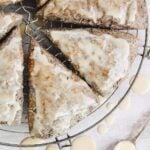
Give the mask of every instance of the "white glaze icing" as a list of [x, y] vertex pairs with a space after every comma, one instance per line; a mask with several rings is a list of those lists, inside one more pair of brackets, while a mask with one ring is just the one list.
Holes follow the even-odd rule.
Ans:
[[0, 117], [0, 121], [5, 122], [7, 122], [10, 126], [14, 120], [16, 116], [17, 110], [18, 112], [21, 108], [21, 107], [18, 101], [16, 101], [16, 95], [19, 89], [20, 90], [22, 87], [22, 83], [19, 78], [20, 78], [20, 75], [18, 74], [22, 73], [23, 69], [22, 58], [22, 52], [20, 49], [20, 48], [22, 45], [22, 41], [21, 37], [17, 36], [16, 37], [12, 38], [8, 44], [1, 48], [0, 53], [0, 95], [0, 113], [1, 111]]
[[71, 148], [71, 150], [96, 150], [96, 145], [94, 140], [90, 137], [86, 136], [81, 136], [83, 137], [79, 137], [74, 140], [72, 144], [73, 144]]

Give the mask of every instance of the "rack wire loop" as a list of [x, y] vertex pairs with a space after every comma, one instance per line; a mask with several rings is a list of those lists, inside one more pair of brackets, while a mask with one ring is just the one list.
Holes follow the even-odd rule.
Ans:
[[148, 46], [146, 56], [150, 61], [150, 46]]
[[[56, 142], [58, 146], [59, 150], [61, 150], [66, 147], [71, 147], [72, 146], [72, 142], [70, 137], [68, 133], [66, 138], [67, 140], [66, 139], [65, 144], [62, 144], [65, 142], [62, 140], [58, 139], [58, 137], [54, 138], [56, 139]], [[68, 143], [67, 144], [67, 142], [68, 142]]]

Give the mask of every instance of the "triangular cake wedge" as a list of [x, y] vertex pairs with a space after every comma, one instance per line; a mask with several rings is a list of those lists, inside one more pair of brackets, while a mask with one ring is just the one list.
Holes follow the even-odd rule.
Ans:
[[55, 45], [55, 46], [59, 48], [64, 55], [67, 56], [76, 69], [85, 80], [97, 91], [103, 95], [106, 95], [112, 92], [118, 84], [118, 82], [126, 76], [135, 57], [137, 53], [138, 44], [138, 40], [134, 36], [130, 34], [116, 31], [112, 31], [95, 29], [91, 30], [77, 29], [71, 30], [50, 30], [45, 32], [51, 40]]
[[14, 30], [13, 30], [12, 34], [0, 45], [0, 124], [16, 125], [21, 123], [22, 112], [23, 94], [22, 77], [23, 79], [23, 56], [22, 41], [21, 34], [19, 28], [18, 28]]
[[0, 39], [8, 32], [14, 27], [18, 25], [22, 22], [22, 15], [21, 15], [14, 13], [5, 13], [1, 12], [0, 15]]
[[29, 127], [32, 135], [38, 137], [46, 138], [50, 136], [56, 136], [66, 134], [68, 130], [79, 122], [79, 121], [85, 117], [97, 107], [99, 103], [102, 98], [93, 92], [87, 84], [87, 83], [82, 80], [71, 71], [64, 67], [64, 65], [55, 58], [49, 53], [42, 48], [33, 40], [32, 42], [33, 50], [30, 56], [29, 70], [30, 78], [29, 82], [30, 87], [29, 114]]
[[145, 28], [147, 16], [146, 0], [90, 0], [92, 1], [86, 0], [81, 0], [83, 1], [77, 0], [51, 0], [43, 9], [38, 12], [38, 15], [42, 16], [46, 19], [55, 20], [60, 20], [64, 22], [74, 23], [81, 24], [86, 24], [97, 26], [109, 27], [114, 28], [126, 28], [124, 27], [133, 28], [137, 28], [137, 29], [141, 28], [141, 29]]
[[21, 2], [23, 0], [0, 0], [0, 5], [3, 5], [14, 4], [18, 2]]

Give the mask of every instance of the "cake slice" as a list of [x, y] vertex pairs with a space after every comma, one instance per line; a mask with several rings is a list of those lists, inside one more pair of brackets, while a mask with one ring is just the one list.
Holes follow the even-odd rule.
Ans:
[[22, 110], [23, 96], [23, 88], [22, 84], [23, 76], [23, 55], [22, 44], [22, 40], [19, 28], [13, 30], [12, 34], [0, 45], [0, 124], [16, 125], [21, 123]]
[[12, 4], [23, 1], [21, 0], [0, 0], [0, 5], [7, 5], [12, 3]]
[[67, 133], [70, 128], [77, 124], [80, 120], [84, 118], [98, 106], [100, 101], [102, 98], [93, 92], [87, 84], [87, 83], [82, 80], [74, 74], [69, 70], [60, 62], [49, 53], [39, 46], [37, 42], [33, 40], [32, 43], [33, 49], [30, 56], [29, 67], [30, 80], [29, 81], [30, 90], [29, 107], [29, 125], [30, 131], [32, 136], [46, 138], [50, 136], [56, 136], [61, 135]]
[[141, 29], [145, 28], [147, 16], [146, 0], [90, 0], [92, 1], [86, 0], [51, 0], [43, 9], [38, 12], [38, 15], [42, 16], [46, 19], [55, 20], [60, 20], [65, 22], [81, 24], [86, 24], [99, 26], [117, 28], [136, 28]]
[[97, 91], [101, 94], [104, 95], [110, 94], [118, 85], [118, 82], [126, 76], [135, 57], [137, 53], [138, 44], [138, 40], [134, 36], [130, 34], [116, 31], [103, 30], [95, 29], [91, 30], [81, 29], [73, 29], [71, 30], [46, 30], [45, 32], [53, 43], [54, 43], [57, 48], [59, 48], [64, 55], [67, 56], [76, 69], [85, 80]]
[[6, 13], [8, 14], [1, 12], [0, 15], [0, 39], [8, 32], [14, 27], [18, 25], [22, 22], [22, 15], [21, 15], [14, 13]]

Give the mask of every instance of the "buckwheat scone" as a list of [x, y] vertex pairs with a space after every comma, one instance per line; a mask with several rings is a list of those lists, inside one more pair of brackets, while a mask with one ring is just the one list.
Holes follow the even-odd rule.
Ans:
[[138, 41], [133, 35], [126, 33], [115, 31], [92, 29], [76, 29], [72, 30], [50, 30], [45, 32], [53, 43], [55, 43], [55, 46], [60, 49], [65, 56], [67, 56], [76, 69], [94, 89], [104, 96], [112, 92], [117, 86], [119, 81], [124, 78], [127, 74], [134, 59], [136, 55], [138, 46]]
[[66, 22], [82, 24], [86, 24], [102, 26], [116, 28], [122, 28], [126, 27], [133, 28], [145, 28], [145, 24], [147, 16], [146, 0], [89, 0], [58, 0], [52, 0], [37, 14], [42, 16], [47, 19], [56, 20], [60, 20]]
[[29, 70], [30, 74], [30, 89], [29, 112], [29, 124], [31, 135], [38, 137], [46, 138], [50, 136], [57, 136], [66, 133], [69, 129], [95, 109], [98, 105], [101, 99], [101, 97], [94, 93], [85, 82], [78, 77], [69, 70], [65, 68], [63, 64], [61, 64], [58, 60], [48, 53], [42, 48], [34, 41], [32, 41], [33, 49], [30, 56]]
[[23, 76], [23, 55], [22, 44], [22, 40], [19, 28], [13, 30], [12, 34], [0, 45], [0, 124], [16, 125], [21, 123], [22, 110], [23, 96], [23, 88], [22, 84]]
[[22, 20], [22, 15], [21, 15], [14, 13], [6, 13], [8, 14], [1, 12], [0, 15], [0, 39], [8, 32], [14, 27], [20, 24]]

